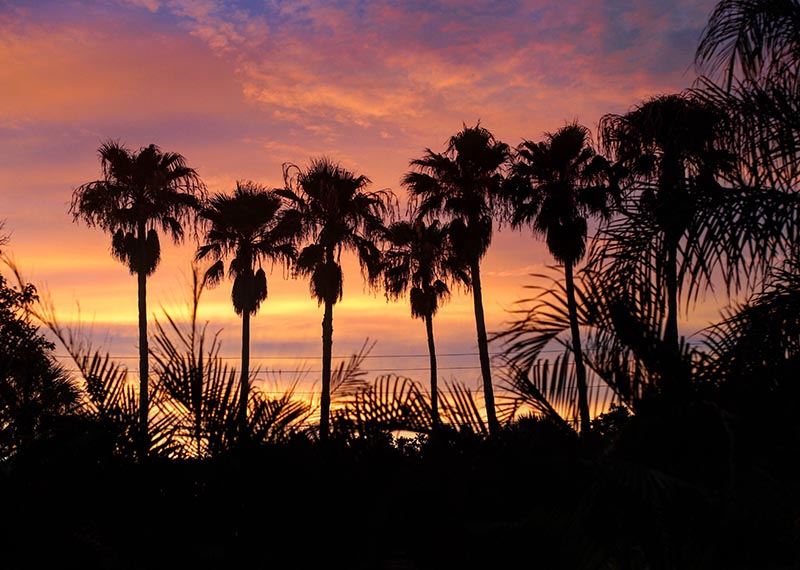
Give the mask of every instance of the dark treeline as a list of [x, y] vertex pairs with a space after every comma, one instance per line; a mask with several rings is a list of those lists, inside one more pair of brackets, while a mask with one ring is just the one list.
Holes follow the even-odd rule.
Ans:
[[[210, 194], [183, 156], [152, 145], [133, 151], [111, 140], [100, 147], [101, 177], [75, 189], [70, 211], [76, 221], [99, 227], [111, 236], [111, 253], [136, 276], [139, 305], [139, 363], [136, 375], [94, 346], [78, 327], [63, 327], [52, 308], [18, 272], [0, 276], [0, 554], [3, 568], [420, 568], [706, 569], [792, 569], [800, 567], [800, 397], [800, 118], [800, 4], [795, 0], [722, 0], [711, 15], [697, 50], [698, 81], [681, 93], [658, 95], [600, 119], [594, 142], [587, 126], [574, 122], [511, 148], [480, 124], [462, 127], [442, 150], [424, 149], [401, 180], [410, 197], [404, 213], [391, 190], [372, 191], [369, 179], [321, 156], [306, 165], [286, 164], [280, 189], [241, 180], [229, 194]], [[322, 372], [320, 397], [308, 401], [288, 389], [279, 398], [260, 390], [249, 362], [250, 320], [270, 298], [265, 267], [276, 263], [307, 284], [322, 313]], [[407, 298], [411, 314], [426, 330], [431, 366], [428, 386], [394, 374], [369, 380], [361, 367], [372, 345], [333, 367], [334, 306], [343, 298], [341, 254], [356, 254], [366, 282], [395, 300]], [[556, 266], [524, 298], [504, 331], [486, 331], [480, 266], [495, 231], [505, 224], [544, 240]], [[479, 399], [458, 382], [439, 387], [434, 319], [456, 287], [472, 295], [483, 390]], [[197, 239], [190, 319], [147, 319], [147, 278], [158, 268], [162, 236]], [[219, 358], [219, 341], [196, 316], [203, 290], [208, 286], [230, 286], [233, 311], [243, 319], [239, 368]], [[728, 305], [719, 322], [687, 340], [677, 326], [711, 290]], [[55, 361], [53, 338], [69, 353], [79, 372], [71, 375]], [[500, 367], [489, 362], [489, 343], [503, 351]]]

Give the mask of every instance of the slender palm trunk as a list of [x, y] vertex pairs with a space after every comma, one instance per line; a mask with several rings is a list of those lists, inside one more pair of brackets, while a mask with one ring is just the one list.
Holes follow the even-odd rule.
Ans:
[[322, 370], [322, 390], [320, 406], [320, 437], [321, 441], [326, 441], [329, 434], [329, 422], [331, 398], [331, 373], [332, 351], [333, 329], [333, 303], [325, 300], [325, 308], [324, 317], [322, 323], [322, 343], [323, 347]]
[[671, 388], [684, 388], [685, 381], [681, 369], [681, 359], [677, 321], [678, 307], [677, 251], [677, 245], [673, 246], [669, 245], [666, 268], [665, 274], [667, 293], [667, 313], [664, 334], [664, 341], [667, 346], [667, 361], [665, 365], [666, 384]]
[[590, 431], [590, 414], [589, 410], [586, 371], [583, 359], [579, 326], [577, 312], [577, 304], [575, 296], [573, 266], [572, 262], [565, 262], [566, 291], [574, 357], [576, 371], [578, 395], [578, 406], [580, 422], [580, 434], [585, 437]]
[[479, 259], [473, 259], [471, 265], [471, 274], [473, 293], [474, 310], [475, 314], [479, 355], [482, 376], [485, 405], [490, 434], [497, 434], [499, 430], [499, 424], [496, 414], [488, 348], [488, 341], [485, 324], [485, 319], [482, 298], [482, 291], [480, 277]]
[[432, 316], [429, 314], [424, 316], [426, 327], [430, 364], [430, 382], [431, 404], [431, 410], [432, 422], [434, 431], [438, 430], [440, 426], [440, 421], [438, 409], [438, 395], [437, 378], [438, 374], [437, 367], [437, 363], [434, 339]]
[[147, 256], [146, 243], [146, 230], [144, 222], [139, 222], [137, 229], [140, 253], [139, 266], [137, 271], [138, 289], [138, 317], [139, 351], [139, 416], [140, 460], [144, 461], [148, 456], [150, 447], [148, 423], [149, 399], [149, 389], [148, 385], [149, 373], [147, 323], [146, 290], [147, 276], [144, 268]]
[[[202, 457], [202, 421], [203, 415], [202, 411], [203, 403], [202, 385], [203, 377], [203, 368], [202, 353], [197, 361], [193, 355], [194, 364], [192, 367], [192, 403], [194, 426], [194, 434], [196, 442], [196, 456], [198, 460]], [[192, 353], [196, 354], [194, 341], [192, 338]]]
[[678, 343], [677, 308], [678, 285], [677, 280], [677, 248], [669, 244], [667, 255], [667, 261], [665, 269], [665, 276], [666, 282], [668, 307], [664, 335], [664, 341], [670, 346], [671, 350], [678, 351], [679, 347]]
[[248, 309], [245, 309], [242, 314], [242, 336], [241, 359], [240, 400], [240, 404], [238, 412], [238, 423], [240, 443], [245, 444], [248, 438], [247, 419], [247, 414], [249, 394], [249, 380], [250, 326], [250, 313]]

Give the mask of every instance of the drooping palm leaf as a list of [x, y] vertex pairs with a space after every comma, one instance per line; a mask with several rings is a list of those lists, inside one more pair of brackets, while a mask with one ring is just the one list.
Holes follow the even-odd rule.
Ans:
[[795, 0], [721, 0], [716, 6], [709, 19], [696, 52], [695, 61], [702, 68], [707, 68], [711, 74], [722, 74], [728, 89], [732, 86], [735, 76], [740, 72], [745, 80], [766, 82], [792, 71], [796, 72], [800, 57], [800, 4]]
[[277, 397], [272, 397], [257, 387], [253, 389], [251, 401], [251, 416], [249, 423], [252, 440], [259, 443], [285, 443], [293, 436], [305, 432], [307, 428], [307, 421], [311, 414], [311, 407], [310, 403], [297, 398], [294, 393], [294, 384]]
[[[503, 378], [506, 386], [516, 397], [517, 414], [532, 413], [536, 416], [552, 420], [572, 429], [578, 429], [578, 413], [577, 381], [575, 368], [570, 359], [572, 352], [569, 347], [555, 358], [540, 358], [527, 369], [520, 368], [512, 361], [507, 364], [506, 372]], [[593, 374], [588, 377], [589, 385], [587, 393], [590, 417], [594, 418], [607, 411], [611, 404], [617, 402], [618, 396], [599, 376]]]
[[156, 320], [152, 352], [158, 386], [163, 390], [166, 396], [160, 408], [164, 415], [169, 417], [176, 431], [184, 443], [184, 454], [199, 457], [213, 456], [230, 450], [235, 439], [237, 414], [239, 407], [236, 370], [228, 367], [219, 356], [220, 347], [217, 334], [212, 337], [210, 344], [206, 349], [206, 328], [190, 322], [188, 334], [170, 315], [166, 314], [168, 328]]
[[704, 330], [705, 343], [708, 348], [707, 355], [700, 366], [699, 375], [707, 381], [741, 391], [741, 395], [754, 394], [782, 393], [795, 384], [797, 366], [800, 360], [800, 275], [795, 261], [780, 269], [774, 270], [766, 279], [762, 290], [754, 295], [744, 303], [731, 309], [724, 320]]

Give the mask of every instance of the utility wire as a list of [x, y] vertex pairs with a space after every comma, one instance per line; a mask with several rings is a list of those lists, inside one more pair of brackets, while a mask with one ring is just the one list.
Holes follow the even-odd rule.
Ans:
[[[322, 355], [278, 355], [256, 356], [251, 354], [250, 361], [269, 360], [322, 360]], [[428, 358], [430, 354], [424, 353], [418, 354], [371, 354], [359, 356], [362, 359], [371, 359], [384, 358], [388, 359], [397, 358]], [[479, 352], [460, 352], [458, 353], [436, 353], [437, 358], [456, 357], [468, 357], [479, 356]], [[117, 360], [139, 360], [139, 355], [109, 355], [109, 358]], [[540, 354], [549, 353], [564, 353], [564, 348], [554, 348], [539, 351]], [[213, 358], [223, 360], [239, 360], [241, 356], [217, 356]], [[337, 359], [346, 359], [356, 356], [352, 353], [344, 355], [333, 355], [332, 358]], [[72, 359], [70, 355], [58, 354], [54, 357], [62, 359]], [[582, 352], [589, 353], [595, 351], [592, 348], [582, 347]], [[489, 355], [493, 358], [501, 356], [505, 353], [500, 352]], [[687, 343], [696, 346], [702, 343]]]

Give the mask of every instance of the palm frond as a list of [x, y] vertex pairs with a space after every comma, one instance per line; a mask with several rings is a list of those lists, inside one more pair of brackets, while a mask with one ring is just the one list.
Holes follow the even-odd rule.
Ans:
[[377, 378], [373, 383], [351, 393], [332, 414], [332, 422], [334, 433], [353, 439], [369, 437], [379, 434], [383, 436], [399, 430], [420, 433], [429, 433], [432, 425], [430, 407], [418, 383], [408, 378], [394, 375], [385, 375]]
[[465, 430], [478, 435], [489, 436], [489, 429], [487, 423], [481, 411], [481, 407], [474, 397], [473, 392], [465, 385], [456, 381], [444, 382], [444, 388], [440, 394], [440, 414], [442, 423], [461, 431]]
[[335, 370], [332, 371], [331, 378], [331, 397], [332, 401], [336, 401], [349, 398], [368, 387], [367, 381], [365, 380], [366, 372], [363, 368], [364, 361], [374, 347], [377, 341], [370, 342], [368, 337], [357, 352], [351, 355], [347, 361], [341, 361]]

